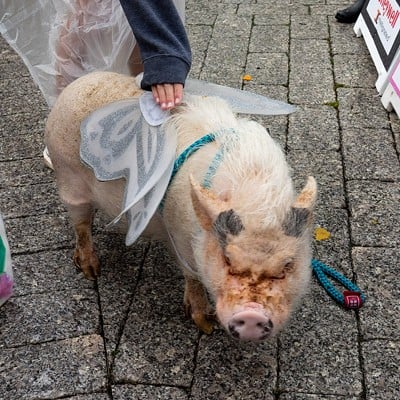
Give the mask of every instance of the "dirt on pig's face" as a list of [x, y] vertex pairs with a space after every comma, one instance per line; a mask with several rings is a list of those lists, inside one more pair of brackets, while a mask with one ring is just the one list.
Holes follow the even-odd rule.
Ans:
[[223, 327], [233, 336], [239, 339], [257, 341], [273, 336], [280, 331], [295, 308], [306, 289], [311, 275], [309, 235], [305, 232], [299, 237], [289, 236], [282, 230], [274, 229], [261, 232], [256, 232], [243, 226], [240, 232], [233, 234], [229, 232], [222, 241], [218, 234], [209, 234], [205, 236], [202, 248], [202, 280], [215, 303], [217, 318]]
[[[203, 229], [195, 241], [195, 256], [200, 278], [214, 303], [217, 318], [221, 325], [235, 338], [247, 341], [260, 341], [275, 335], [282, 329], [295, 309], [306, 290], [311, 276], [311, 241], [312, 209], [316, 194], [315, 180], [310, 179], [308, 184], [299, 196], [287, 208], [282, 219], [269, 225], [242, 210], [237, 212], [202, 189], [194, 185], [193, 205], [198, 219]], [[308, 192], [312, 196], [305, 196]]]

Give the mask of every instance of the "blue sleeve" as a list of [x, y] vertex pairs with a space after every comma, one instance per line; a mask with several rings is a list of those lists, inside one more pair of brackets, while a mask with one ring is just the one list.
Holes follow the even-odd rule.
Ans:
[[146, 90], [150, 90], [152, 85], [164, 83], [184, 83], [191, 67], [191, 50], [185, 29], [172, 0], [120, 0], [120, 1], [139, 46], [144, 68], [144, 74], [141, 87]]

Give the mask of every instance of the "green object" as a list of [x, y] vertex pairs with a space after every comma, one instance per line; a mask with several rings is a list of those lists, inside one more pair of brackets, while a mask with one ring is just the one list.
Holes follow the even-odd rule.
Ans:
[[5, 271], [6, 261], [6, 248], [2, 238], [0, 236], [0, 274], [4, 272]]

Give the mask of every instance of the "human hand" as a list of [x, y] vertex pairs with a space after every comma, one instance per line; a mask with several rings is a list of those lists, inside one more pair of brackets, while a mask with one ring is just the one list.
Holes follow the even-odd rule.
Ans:
[[162, 110], [168, 110], [180, 104], [182, 100], [183, 96], [183, 85], [179, 83], [173, 84], [161, 84], [153, 85], [152, 88], [153, 97], [157, 104], [159, 104]]

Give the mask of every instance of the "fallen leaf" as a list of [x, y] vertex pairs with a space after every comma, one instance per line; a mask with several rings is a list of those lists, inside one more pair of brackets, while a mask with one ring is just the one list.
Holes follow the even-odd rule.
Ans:
[[252, 80], [252, 76], [248, 74], [244, 75], [242, 79], [245, 81], [250, 81]]
[[320, 241], [326, 240], [330, 238], [331, 235], [330, 232], [325, 229], [321, 227], [317, 227], [314, 231], [314, 236], [315, 240]]

